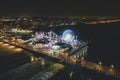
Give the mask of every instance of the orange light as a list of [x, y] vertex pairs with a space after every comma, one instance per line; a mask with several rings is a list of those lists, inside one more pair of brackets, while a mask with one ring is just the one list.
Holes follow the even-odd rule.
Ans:
[[23, 50], [24, 49], [19, 48], [15, 48], [17, 49], [13, 49], [18, 52], [19, 52]]

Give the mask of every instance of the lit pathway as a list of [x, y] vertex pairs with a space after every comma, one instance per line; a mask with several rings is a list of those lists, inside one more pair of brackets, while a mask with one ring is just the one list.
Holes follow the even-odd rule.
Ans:
[[64, 65], [58, 64], [57, 63], [53, 65], [47, 69], [37, 74], [33, 77], [29, 80], [47, 80], [51, 78], [53, 76], [61, 69], [65, 66], [62, 66]]
[[115, 69], [113, 65], [109, 66], [111, 67], [106, 67], [103, 65], [102, 64], [100, 61], [99, 64], [98, 64], [84, 60], [84, 57], [83, 60], [71, 57], [67, 56], [69, 55], [61, 54], [61, 55], [63, 58], [64, 59], [68, 62], [74, 64], [76, 64], [89, 69], [98, 71], [99, 72], [104, 74], [113, 76], [117, 78], [120, 78], [120, 70]]
[[95, 70], [104, 74], [113, 76], [119, 78], [120, 78], [120, 70], [115, 69], [114, 66], [108, 67], [103, 66], [101, 63], [98, 64], [87, 61], [83, 60], [81, 62], [81, 66], [84, 67], [89, 68], [87, 69]]
[[51, 65], [49, 64], [50, 65], [46, 64], [46, 65], [42, 63], [43, 62], [39, 59], [37, 59], [31, 62], [21, 66], [15, 69], [8, 72], [3, 75], [0, 75], [0, 80], [29, 80], [29, 79], [37, 74], [42, 71], [46, 69]]

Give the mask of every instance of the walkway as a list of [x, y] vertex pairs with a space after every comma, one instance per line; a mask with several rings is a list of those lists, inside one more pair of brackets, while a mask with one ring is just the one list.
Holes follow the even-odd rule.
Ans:
[[[56, 58], [64, 60], [68, 63], [77, 64], [83, 66], [81, 67], [85, 67], [89, 69], [98, 71], [99, 72], [103, 73], [107, 75], [110, 75], [115, 77], [120, 78], [120, 71], [115, 69], [114, 67], [106, 67], [101, 64], [98, 64], [91, 62], [83, 60], [80, 60], [76, 58], [71, 57], [65, 54], [62, 54], [62, 53], [58, 55], [60, 56], [48, 55], [48, 53], [44, 53], [47, 51], [44, 52], [43, 50], [42, 54], [43, 54], [50, 56], [54, 58]], [[32, 50], [37, 52], [40, 53], [40, 49], [39, 51], [37, 50], [33, 50], [33, 47], [31, 46], [21, 44], [17, 44], [13, 43], [15, 45], [20, 46], [24, 48]], [[47, 52], [49, 52], [48, 49]]]

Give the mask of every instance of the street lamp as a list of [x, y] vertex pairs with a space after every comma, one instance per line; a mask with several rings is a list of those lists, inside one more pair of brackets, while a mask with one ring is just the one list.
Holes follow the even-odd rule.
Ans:
[[100, 61], [99, 64], [100, 65], [103, 63]]
[[64, 54], [66, 55], [66, 62], [68, 62], [68, 53]]
[[67, 56], [68, 56], [67, 52], [66, 55]]
[[114, 65], [111, 65], [111, 68], [114, 68]]
[[74, 58], [76, 58], [76, 55], [74, 55]]
[[109, 66], [112, 68], [109, 69], [109, 73], [112, 75], [116, 74], [115, 73], [114, 65]]
[[80, 58], [83, 60], [84, 60], [84, 57]]
[[34, 61], [35, 57], [34, 59], [34, 56], [32, 56], [30, 57], [31, 61]]

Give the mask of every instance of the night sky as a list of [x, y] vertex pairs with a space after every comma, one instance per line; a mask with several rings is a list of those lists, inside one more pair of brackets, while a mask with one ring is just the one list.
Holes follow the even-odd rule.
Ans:
[[52, 15], [53, 16], [119, 16], [120, 14], [120, 1], [114, 0], [113, 1], [109, 0], [7, 0], [9, 1], [5, 0], [0, 0], [0, 15], [33, 15], [48, 16]]

